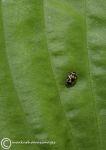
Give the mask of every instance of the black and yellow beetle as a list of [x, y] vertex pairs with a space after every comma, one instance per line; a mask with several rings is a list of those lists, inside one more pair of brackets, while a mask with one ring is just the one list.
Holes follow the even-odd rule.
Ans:
[[70, 72], [67, 76], [66, 82], [66, 86], [69, 87], [70, 87], [74, 86], [77, 80], [77, 76], [76, 72]]

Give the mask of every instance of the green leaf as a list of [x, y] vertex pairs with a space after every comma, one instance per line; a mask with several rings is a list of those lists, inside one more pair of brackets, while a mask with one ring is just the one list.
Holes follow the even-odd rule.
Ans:
[[[0, 0], [0, 141], [5, 137], [9, 138], [13, 141], [54, 141], [57, 143], [53, 145], [47, 144], [12, 144], [12, 149], [19, 150], [79, 150], [106, 150], [106, 96], [105, 92], [106, 86], [106, 55], [105, 51], [106, 47], [106, 12], [105, 8], [106, 2], [105, 0], [50, 0]], [[78, 78], [77, 83], [72, 87], [68, 89], [65, 85], [65, 81], [69, 71], [73, 71], [77, 72]]]

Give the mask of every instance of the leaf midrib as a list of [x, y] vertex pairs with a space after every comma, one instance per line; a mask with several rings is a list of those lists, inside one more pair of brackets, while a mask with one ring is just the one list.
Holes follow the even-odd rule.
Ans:
[[[57, 90], [57, 91], [59, 98], [60, 105], [62, 106], [62, 109], [67, 122], [67, 126], [68, 124], [67, 128], [69, 126], [71, 129], [71, 138], [70, 138], [72, 141], [72, 145], [74, 150], [78, 150], [78, 148], [76, 146], [75, 141], [72, 130], [72, 126], [70, 124], [68, 119], [66, 115], [66, 113], [63, 107], [64, 107], [62, 103], [62, 102], [61, 98], [62, 100], [61, 96], [60, 92], [61, 93], [59, 88], [55, 74], [55, 73], [52, 61], [50, 51], [49, 52], [48, 40], [46, 28], [46, 23], [45, 19], [46, 21], [45, 16], [45, 5], [43, 1], [43, 10], [44, 14], [43, 12], [44, 16], [44, 20], [43, 18], [44, 24], [44, 29], [46, 42], [48, 54], [49, 59], [52, 72], [55, 83]], [[69, 128], [68, 131], [70, 131]], [[46, 0], [42, 0], [44, 1]]]

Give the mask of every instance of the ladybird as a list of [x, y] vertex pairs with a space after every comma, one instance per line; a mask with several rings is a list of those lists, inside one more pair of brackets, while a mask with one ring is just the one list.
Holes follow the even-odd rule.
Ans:
[[77, 80], [77, 76], [76, 72], [70, 72], [67, 77], [66, 81], [66, 85], [67, 87], [71, 87], [74, 86]]

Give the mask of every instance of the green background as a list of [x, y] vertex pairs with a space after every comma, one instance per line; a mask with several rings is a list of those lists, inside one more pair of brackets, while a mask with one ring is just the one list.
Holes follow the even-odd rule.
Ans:
[[[16, 145], [12, 145], [11, 150], [106, 150], [106, 0], [0, 0], [0, 139], [7, 137], [14, 141], [26, 140], [39, 141], [41, 140], [46, 141], [51, 140], [56, 141], [56, 145], [28, 145], [22, 144]], [[78, 75], [78, 80], [75, 86], [71, 88], [65, 88], [65, 80], [69, 71], [76, 71]]]

